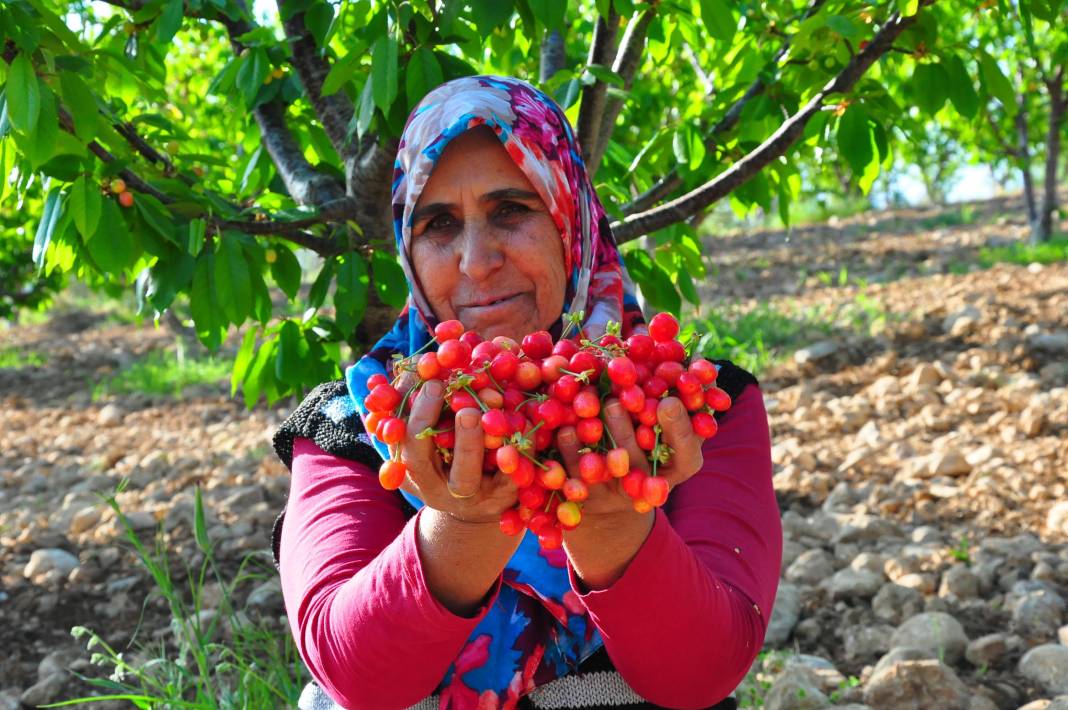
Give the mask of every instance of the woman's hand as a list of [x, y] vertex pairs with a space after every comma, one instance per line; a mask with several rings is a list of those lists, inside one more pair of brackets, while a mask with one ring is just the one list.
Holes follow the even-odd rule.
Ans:
[[[476, 409], [462, 409], [455, 417], [456, 426], [454, 456], [447, 471], [431, 437], [417, 438], [420, 431], [436, 425], [442, 411], [444, 387], [440, 381], [432, 380], [422, 386], [412, 403], [406, 438], [400, 445], [400, 459], [408, 470], [403, 489], [421, 499], [427, 506], [448, 514], [459, 520], [475, 523], [497, 523], [502, 512], [517, 503], [517, 488], [510, 478], [498, 471], [491, 477], [483, 475], [484, 436], [481, 424], [481, 413]], [[399, 391], [405, 392], [417, 381], [413, 375], [406, 375], [399, 384]]]
[[[657, 415], [662, 432], [659, 439], [673, 450], [668, 465], [657, 465], [657, 475], [664, 477], [672, 488], [690, 478], [700, 470], [703, 460], [701, 448], [703, 441], [693, 430], [687, 413], [681, 401], [675, 397], [667, 397], [658, 404]], [[637, 445], [634, 428], [629, 415], [614, 397], [605, 402], [603, 417], [607, 428], [618, 447], [628, 450], [631, 468], [639, 468], [650, 474], [651, 466], [647, 459], [647, 453]], [[633, 501], [622, 488], [622, 479], [614, 479], [606, 483], [590, 486], [589, 496], [583, 507], [583, 521], [589, 516], [621, 513], [625, 511], [634, 514]], [[564, 460], [565, 467], [571, 477], [579, 477], [579, 443], [573, 427], [562, 427], [557, 434], [557, 447]]]

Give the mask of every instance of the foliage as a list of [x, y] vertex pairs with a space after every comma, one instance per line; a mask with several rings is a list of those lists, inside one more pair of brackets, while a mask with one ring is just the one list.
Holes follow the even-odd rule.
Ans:
[[227, 381], [232, 369], [232, 363], [216, 357], [200, 357], [187, 355], [181, 340], [177, 340], [174, 352], [154, 350], [144, 357], [122, 368], [119, 372], [93, 387], [93, 399], [96, 400], [106, 396], [136, 392], [152, 395], [162, 395], [180, 397], [186, 388], [199, 385], [212, 385]]
[[27, 351], [21, 348], [7, 347], [0, 349], [0, 370], [7, 369], [17, 370], [26, 367], [38, 367], [43, 366], [46, 362], [46, 355], [36, 351]]
[[[274, 631], [234, 607], [233, 594], [238, 587], [274, 574], [273, 570], [252, 571], [253, 556], [246, 557], [232, 580], [223, 576], [214, 554], [214, 543], [208, 536], [200, 490], [196, 489], [193, 523], [196, 543], [202, 558], [198, 570], [185, 569], [189, 585], [188, 596], [172, 574], [168, 550], [161, 531], [157, 532], [154, 549], [147, 548], [122, 512], [116, 498], [125, 488], [125, 479], [105, 501], [116, 513], [141, 564], [154, 580], [156, 591], [168, 603], [174, 640], [143, 647], [134, 660], [108, 645], [97, 632], [79, 625], [71, 630], [75, 638], [88, 637], [87, 650], [100, 649], [92, 654], [92, 663], [112, 672], [107, 678], [80, 677], [87, 683], [103, 691], [106, 695], [73, 699], [43, 707], [56, 707], [98, 702], [104, 699], [125, 700], [140, 708], [178, 707], [196, 710], [227, 710], [240, 708], [295, 707], [302, 688], [310, 680], [296, 652], [291, 634]], [[215, 614], [203, 613], [202, 599], [205, 586], [214, 581], [222, 590], [222, 599]]]
[[986, 267], [999, 263], [1011, 263], [1026, 265], [1033, 263], [1048, 264], [1068, 260], [1068, 237], [1059, 237], [1046, 242], [1035, 244], [1016, 243], [1009, 246], [985, 247], [980, 250], [979, 257], [980, 264]]
[[[202, 343], [216, 349], [232, 328], [250, 325], [231, 378], [250, 405], [263, 395], [269, 401], [336, 375], [341, 343], [359, 355], [406, 296], [394, 256], [387, 196], [396, 138], [410, 109], [436, 82], [474, 72], [516, 75], [542, 85], [568, 112], [635, 276], [651, 306], [676, 311], [699, 300], [694, 282], [708, 276], [694, 225], [721, 199], [738, 215], [775, 212], [786, 225], [811, 176], [827, 174], [855, 195], [866, 193], [919, 121], [904, 118], [955, 110], [965, 122], [1004, 92], [997, 64], [950, 29], [963, 25], [987, 27], [1009, 11], [1008, 4], [976, 9], [936, 0], [781, 0], [735, 3], [707, 0], [478, 1], [292, 0], [278, 2], [279, 12], [259, 25], [244, 0], [114, 0], [68, 3], [64, 0], [12, 0], [0, 6], [0, 116], [0, 205], [33, 240], [34, 263], [46, 278], [66, 273], [114, 297], [132, 288], [144, 313], [187, 312]], [[1060, 0], [1021, 0], [1036, 17], [1060, 13]], [[309, 250], [324, 258], [319, 273], [304, 280], [300, 261]], [[563, 64], [553, 67], [540, 51], [561, 37]], [[25, 252], [5, 225], [1, 250]]]

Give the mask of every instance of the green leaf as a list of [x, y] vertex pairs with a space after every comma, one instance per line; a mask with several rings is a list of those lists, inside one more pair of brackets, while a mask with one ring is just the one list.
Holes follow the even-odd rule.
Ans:
[[831, 15], [826, 18], [826, 26], [836, 33], [845, 38], [852, 38], [857, 37], [860, 33], [856, 25], [848, 18], [841, 15]]
[[41, 81], [39, 91], [39, 110], [36, 126], [28, 142], [24, 144], [24, 151], [33, 168], [37, 168], [47, 162], [54, 154], [59, 131], [54, 93]]
[[374, 114], [373, 83], [373, 76], [369, 75], [361, 92], [356, 123], [357, 135], [362, 138], [369, 130]]
[[256, 332], [256, 328], [250, 327], [246, 331], [241, 344], [235, 356], [231, 378], [231, 398], [235, 395], [239, 387], [245, 380], [249, 367], [252, 363], [255, 351]]
[[1004, 107], [1014, 107], [1016, 95], [1011, 83], [1002, 72], [995, 59], [983, 51], [980, 56], [980, 67], [983, 83], [988, 93], [998, 99]]
[[333, 63], [323, 83], [321, 90], [321, 96], [329, 96], [335, 93], [352, 78], [360, 68], [360, 61], [363, 53], [350, 51], [345, 57]]
[[607, 84], [623, 88], [625, 84], [623, 77], [609, 68], [599, 64], [590, 64], [586, 66], [586, 70], [597, 79]]
[[213, 546], [207, 532], [206, 520], [200, 486], [195, 486], [194, 499], [194, 538], [198, 546], [205, 554], [209, 553]]
[[302, 270], [297, 258], [288, 248], [282, 246], [275, 248], [276, 260], [270, 264], [271, 276], [290, 300], [296, 298], [301, 284]]
[[480, 36], [484, 39], [490, 35], [494, 30], [505, 22], [511, 15], [513, 11], [513, 0], [470, 0], [472, 18]]
[[95, 233], [100, 216], [102, 199], [98, 186], [88, 180], [83, 176], [79, 176], [70, 188], [69, 205], [75, 226], [83, 238], [87, 239]]
[[371, 261], [373, 279], [376, 291], [381, 301], [397, 309], [402, 308], [407, 301], [408, 293], [407, 282], [403, 270], [395, 258], [387, 252], [380, 250], [374, 250]]
[[920, 63], [915, 66], [912, 77], [913, 93], [917, 105], [921, 110], [929, 115], [934, 115], [944, 104], [946, 100], [949, 81], [949, 76], [941, 64], [927, 63]]
[[146, 288], [145, 298], [157, 312], [161, 313], [170, 307], [178, 292], [185, 292], [189, 287], [193, 276], [196, 263], [195, 259], [187, 253], [173, 248], [165, 256], [161, 256], [149, 270], [149, 282]]
[[32, 251], [32, 261], [39, 271], [43, 269], [45, 262], [45, 256], [57, 223], [62, 212], [62, 205], [61, 192], [59, 188], [52, 188], [45, 199], [41, 218], [35, 236]]
[[666, 271], [649, 256], [646, 252], [639, 249], [635, 249], [624, 253], [625, 264], [632, 279], [638, 284], [642, 294], [654, 309], [678, 314], [681, 308], [681, 299], [677, 290]]
[[726, 42], [732, 42], [737, 28], [737, 22], [729, 4], [724, 0], [700, 0], [701, 18], [706, 28], [713, 38]]
[[854, 104], [849, 106], [843, 116], [839, 117], [837, 133], [837, 143], [839, 151], [849, 164], [855, 174], [860, 175], [873, 158], [870, 129], [867, 115], [862, 108]]
[[197, 260], [191, 290], [189, 294], [190, 309], [198, 339], [208, 348], [213, 350], [219, 347], [225, 334], [225, 323], [221, 318], [221, 306], [218, 302], [214, 284], [215, 256], [211, 251], [205, 251]]
[[692, 304], [696, 306], [701, 306], [701, 301], [688, 269], [679, 269], [676, 274], [678, 288], [683, 297]]
[[215, 290], [223, 311], [232, 324], [239, 325], [248, 317], [251, 309], [251, 288], [249, 266], [245, 255], [234, 233], [224, 233], [217, 241], [217, 251], [215, 261]]
[[304, 18], [305, 27], [309, 30], [316, 42], [317, 46], [321, 47], [325, 45], [327, 36], [334, 18], [333, 8], [331, 4], [327, 2], [317, 2], [306, 11]]
[[6, 92], [9, 118], [13, 127], [22, 132], [30, 134], [35, 130], [40, 108], [41, 99], [38, 80], [30, 61], [24, 54], [18, 54], [9, 66]]
[[257, 47], [248, 49], [249, 54], [242, 59], [236, 78], [236, 84], [241, 91], [247, 104], [251, 105], [262, 86], [270, 70], [270, 62], [266, 51], [262, 48]]
[[372, 51], [372, 70], [371, 77], [374, 102], [384, 114], [388, 113], [398, 93], [398, 43], [393, 37], [382, 36], [375, 41]]
[[443, 73], [432, 51], [424, 47], [420, 47], [413, 54], [406, 68], [406, 94], [409, 105], [414, 106], [431, 90], [443, 82]]
[[189, 221], [186, 250], [189, 254], [196, 255], [200, 253], [204, 245], [206, 229], [206, 221], [201, 218], [194, 218]]
[[357, 251], [344, 254], [338, 268], [333, 302], [336, 310], [336, 323], [346, 338], [350, 337], [362, 318], [367, 301], [368, 293], [369, 277], [363, 257]]
[[579, 80], [574, 78], [565, 82], [553, 92], [553, 97], [561, 107], [565, 111], [573, 105], [578, 100], [581, 89], [581, 84]]
[[975, 89], [974, 83], [962, 59], [955, 53], [944, 58], [944, 64], [948, 77], [948, 87], [949, 98], [958, 112], [967, 119], [972, 119], [977, 115], [979, 107], [979, 97]]
[[165, 0], [162, 11], [157, 22], [156, 41], [162, 44], [170, 43], [175, 35], [181, 27], [183, 18], [183, 0]]
[[319, 273], [316, 278], [311, 287], [307, 299], [307, 303], [310, 308], [318, 308], [323, 304], [328, 290], [337, 268], [338, 263], [336, 259], [329, 259], [324, 262]]
[[297, 323], [291, 320], [285, 320], [281, 325], [279, 333], [279, 345], [275, 361], [275, 377], [280, 381], [294, 387], [301, 385], [304, 379], [303, 375], [308, 365], [306, 360], [308, 352], [308, 344]]
[[117, 276], [122, 274], [125, 269], [137, 262], [140, 252], [115, 201], [111, 199], [104, 199], [101, 204], [101, 211], [96, 231], [89, 237], [85, 239], [85, 246], [93, 260], [103, 273]]
[[897, 6], [900, 13], [903, 17], [910, 17], [916, 15], [919, 10], [919, 0], [897, 0]]
[[259, 398], [266, 377], [273, 377], [273, 368], [267, 368], [267, 363], [273, 363], [277, 346], [277, 339], [272, 339], [266, 342], [262, 343], [245, 375], [242, 392], [246, 408], [251, 409]]
[[565, 0], [528, 0], [529, 6], [536, 19], [548, 30], [563, 30], [567, 4]]
[[92, 140], [96, 136], [99, 119], [99, 113], [96, 101], [88, 87], [80, 77], [70, 72], [61, 72], [60, 77], [60, 83], [61, 95], [73, 118], [75, 133], [79, 139], [85, 142]]
[[168, 209], [157, 198], [149, 194], [139, 194], [135, 202], [135, 206], [139, 214], [146, 224], [156, 233], [172, 244], [179, 246], [175, 233], [173, 221]]

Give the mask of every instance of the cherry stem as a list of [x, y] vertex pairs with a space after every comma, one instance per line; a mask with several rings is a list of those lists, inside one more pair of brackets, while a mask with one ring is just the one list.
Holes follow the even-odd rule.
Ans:
[[654, 429], [655, 436], [652, 461], [652, 471], [651, 476], [656, 477], [659, 459], [659, 452], [660, 430], [660, 426], [655, 426]]
[[530, 460], [535, 465], [544, 470], [548, 470], [549, 467], [536, 459], [525, 451], [524, 448], [516, 447], [519, 453]]
[[590, 376], [595, 372], [593, 369], [588, 369], [578, 373], [563, 368], [559, 368], [559, 371], [565, 374], [573, 376], [579, 381], [583, 383], [589, 383]]
[[416, 439], [425, 439], [438, 434], [454, 431], [454, 428], [449, 428], [437, 429], [428, 426], [417, 434], [415, 436]]
[[462, 387], [462, 389], [472, 396], [482, 411], [483, 413], [488, 412], [490, 408], [484, 404], [475, 392], [471, 389], [469, 385], [465, 384]]
[[406, 406], [412, 394], [423, 382], [418, 382], [411, 386], [405, 394], [397, 408], [394, 415], [395, 417], [399, 417], [403, 414], [405, 406]]
[[547, 499], [547, 501], [543, 512], [548, 513], [549, 509], [551, 506], [553, 497], [557, 496], [557, 490], [551, 490]]

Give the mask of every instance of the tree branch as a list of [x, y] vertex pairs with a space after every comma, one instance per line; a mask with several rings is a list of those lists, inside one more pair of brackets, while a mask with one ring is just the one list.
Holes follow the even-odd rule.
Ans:
[[559, 30], [555, 29], [547, 32], [541, 44], [539, 60], [539, 81], [544, 84], [556, 73], [566, 67], [566, 50], [563, 35]]
[[[747, 104], [765, 91], [768, 85], [763, 75], [757, 77], [744, 93], [727, 111], [723, 116], [710, 130], [705, 139], [706, 150], [713, 150], [719, 136], [732, 130], [737, 124]], [[649, 209], [680, 187], [682, 183], [676, 168], [672, 169], [644, 192], [640, 194], [622, 208], [624, 216]], [[769, 63], [777, 68], [774, 75], [778, 75], [778, 64], [789, 51], [791, 38], [787, 36]], [[812, 0], [808, 8], [797, 19], [801, 21], [807, 20], [816, 14], [827, 0]]]
[[[641, 62], [642, 55], [649, 26], [655, 15], [655, 3], [629, 23], [620, 44], [611, 70], [623, 78], [624, 89], [629, 91]], [[612, 96], [606, 99], [603, 113], [597, 133], [596, 142], [592, 148], [587, 166], [588, 172], [592, 180], [602, 159], [615, 125], [616, 120], [623, 107], [623, 97]]]
[[611, 226], [618, 243], [625, 242], [684, 220], [709, 206], [752, 178], [763, 168], [784, 154], [801, 136], [809, 120], [821, 109], [828, 95], [847, 92], [875, 61], [885, 54], [899, 35], [916, 21], [916, 15], [905, 18], [895, 13], [888, 20], [865, 49], [858, 53], [840, 73], [830, 81], [800, 110], [784, 122], [777, 131], [759, 146], [708, 183], [674, 200], [647, 211], [631, 215]]
[[[590, 165], [591, 151], [596, 145], [598, 134], [603, 116], [607, 91], [607, 83], [598, 79], [583, 88], [577, 127], [577, 134], [583, 160], [586, 164]], [[588, 65], [594, 64], [605, 66], [616, 51], [616, 39], [620, 17], [612, 4], [607, 18], [599, 17], [596, 25], [587, 60]]]

